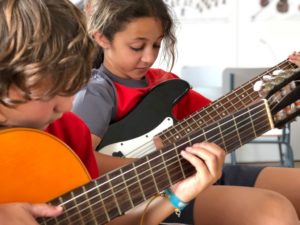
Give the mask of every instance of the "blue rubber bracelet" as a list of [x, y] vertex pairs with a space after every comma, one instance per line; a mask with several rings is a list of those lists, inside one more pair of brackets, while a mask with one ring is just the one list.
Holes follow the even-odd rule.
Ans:
[[175, 210], [175, 211], [178, 216], [180, 216], [180, 211], [184, 209], [188, 204], [188, 203], [182, 201], [170, 190], [172, 189], [167, 189], [164, 191], [165, 195], [169, 198], [169, 200], [174, 207], [178, 210]]

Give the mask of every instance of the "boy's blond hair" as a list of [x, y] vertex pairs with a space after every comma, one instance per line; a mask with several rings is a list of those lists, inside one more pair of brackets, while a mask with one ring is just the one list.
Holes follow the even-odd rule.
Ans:
[[58, 95], [72, 95], [88, 82], [94, 57], [94, 44], [87, 34], [85, 18], [81, 11], [68, 0], [2, 0], [0, 3], [0, 103], [7, 105], [14, 105], [20, 103], [9, 98], [9, 88], [16, 87], [24, 98], [24, 102], [37, 99], [46, 100]]

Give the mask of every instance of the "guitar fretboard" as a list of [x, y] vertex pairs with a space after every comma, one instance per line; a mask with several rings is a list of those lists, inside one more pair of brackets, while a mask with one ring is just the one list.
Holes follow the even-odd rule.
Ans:
[[61, 205], [65, 208], [63, 215], [53, 218], [38, 218], [39, 224], [55, 224], [59, 225], [80, 224], [104, 224], [119, 216], [175, 183], [191, 175], [195, 172], [193, 166], [187, 161], [180, 156], [180, 151], [186, 147], [198, 142], [207, 141], [216, 143], [225, 149], [226, 152], [230, 152], [272, 128], [272, 123], [270, 117], [266, 100], [262, 100], [236, 113], [226, 117], [176, 142], [169, 146], [141, 158], [134, 162], [100, 177], [85, 185], [75, 189], [52, 201], [50, 203], [56, 205]]
[[267, 75], [271, 75], [275, 70], [283, 70], [294, 69], [298, 67], [287, 60], [285, 60], [280, 63], [257, 76], [247, 82], [241, 86], [230, 92], [212, 103], [206, 107], [192, 114], [188, 117], [181, 121], [177, 123], [173, 126], [165, 130], [158, 134], [164, 146], [166, 146], [188, 135], [193, 131], [212, 123], [245, 107], [252, 103], [260, 98], [257, 92], [253, 91], [253, 86], [257, 81], [261, 80], [263, 76]]

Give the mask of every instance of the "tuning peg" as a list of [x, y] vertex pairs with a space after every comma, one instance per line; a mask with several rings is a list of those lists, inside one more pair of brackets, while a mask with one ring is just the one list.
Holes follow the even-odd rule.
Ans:
[[287, 116], [286, 112], [284, 110], [280, 110], [279, 112], [275, 114], [274, 119], [276, 122], [279, 121], [280, 121], [284, 120]]
[[269, 82], [266, 82], [266, 83], [262, 80], [260, 80], [256, 82], [253, 86], [253, 90], [257, 92], [258, 92], [259, 96], [262, 97], [266, 97], [268, 92], [272, 89], [273, 85]]
[[263, 82], [264, 81], [260, 80], [258, 81], [254, 84], [253, 89], [254, 91], [259, 92], [261, 89], [262, 91]]
[[272, 75], [276, 76], [285, 71], [281, 69], [277, 69], [279, 70], [274, 70], [272, 74]]
[[270, 75], [264, 75], [262, 78], [263, 80], [268, 82], [272, 80], [273, 78], [274, 80], [274, 77]]

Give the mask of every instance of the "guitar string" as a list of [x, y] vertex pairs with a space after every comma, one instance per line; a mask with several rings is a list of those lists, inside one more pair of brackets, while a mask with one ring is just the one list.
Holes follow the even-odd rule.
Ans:
[[[69, 209], [70, 211], [70, 208], [65, 211], [67, 214], [68, 211]], [[80, 196], [76, 196], [75, 198], [74, 196], [74, 199], [79, 197]], [[142, 164], [138, 166], [144, 166]], [[91, 190], [86, 191], [89, 192], [93, 190]], [[109, 196], [112, 197], [114, 197], [114, 195]], [[169, 151], [165, 153], [162, 154], [165, 154], [169, 152]], [[156, 159], [154, 158], [152, 159], [150, 160], [152, 160]], [[187, 142], [183, 144], [189, 143]], [[177, 149], [179, 146], [176, 147], [176, 148]], [[104, 185], [102, 184], [98, 186]], [[158, 164], [156, 167], [159, 166]], [[65, 204], [68, 202], [63, 203]], [[177, 156], [174, 157], [177, 158]], [[149, 163], [147, 162], [146, 162], [147, 164]], [[104, 198], [103, 201], [105, 200]], [[203, 133], [202, 135], [204, 135]], [[183, 145], [182, 143], [181, 145]], [[174, 150], [173, 148], [172, 150]], [[116, 179], [115, 177], [114, 179]], [[94, 187], [93, 189], [95, 189]], [[102, 194], [104, 194], [103, 192]], [[115, 192], [114, 194], [116, 194]], [[247, 113], [248, 113], [248, 112], [247, 111]], [[237, 118], [237, 117], [236, 116], [236, 118]], [[260, 119], [260, 121], [261, 121], [261, 120]], [[224, 124], [225, 124], [225, 123], [224, 122]], [[235, 130], [235, 129], [234, 128], [234, 130]], [[209, 131], [208, 130], [208, 132], [209, 132]], [[201, 135], [200, 134], [200, 136], [201, 136]], [[194, 139], [195, 139], [195, 138], [194, 137]], [[170, 160], [169, 159], [169, 161], [170, 161]], [[123, 188], [123, 190], [124, 190], [124, 189]], [[106, 195], [106, 197], [107, 197], [107, 196]], [[63, 204], [62, 203], [62, 205], [63, 205]], [[78, 206], [77, 205], [77, 207], [78, 207]], [[105, 206], [104, 207], [105, 209]], [[101, 208], [102, 208], [102, 207], [101, 206]]]
[[[123, 188], [123, 190], [124, 190], [124, 189]], [[127, 195], [127, 194], [126, 193], [126, 195]], [[104, 207], [105, 209], [105, 206]], [[102, 208], [102, 207], [101, 206], [101, 208]]]
[[[292, 67], [293, 64], [288, 61], [289, 60], [284, 60], [284, 61], [269, 69], [260, 75], [247, 82], [239, 88], [222, 97], [218, 100], [218, 102], [222, 100], [222, 98], [227, 99], [229, 95], [234, 95], [234, 98], [231, 98], [231, 101], [227, 101], [227, 103], [231, 103], [235, 100], [240, 100], [239, 95], [241, 95], [241, 93], [238, 95], [234, 94], [241, 90], [243, 90], [242, 94], [247, 94], [248, 90], [252, 91], [252, 86], [251, 86], [247, 89], [242, 88], [246, 86], [247, 86], [255, 81], [266, 75], [268, 75], [279, 67], [280, 69], [285, 70]], [[191, 121], [193, 122], [187, 122], [189, 120], [193, 118], [198, 114], [202, 113], [204, 110], [201, 110], [196, 112], [187, 118], [182, 121], [179, 122], [170, 128], [167, 129], [159, 134], [157, 135], [159, 136], [163, 135], [168, 132], [173, 136], [180, 134], [187, 130], [187, 128], [185, 127], [181, 127], [184, 122], [188, 123], [190, 127], [197, 124], [197, 121], [193, 120]], [[125, 157], [140, 157], [155, 150], [155, 146], [152, 139], [148, 141], [144, 143], [143, 142], [143, 146], [140, 146], [131, 150], [128, 154], [125, 155]], [[215, 105], [213, 101], [211, 106], [210, 104], [205, 110], [209, 109], [215, 107]], [[251, 103], [251, 99], [250, 101], [245, 103], [244, 107], [250, 103]], [[258, 94], [255, 92], [251, 92], [250, 96], [254, 95], [252, 94]], [[202, 125], [203, 126], [207, 125], [207, 124], [212, 121], [207, 120], [210, 121]], [[205, 121], [205, 117], [201, 120]], [[209, 114], [204, 116], [209, 117]], [[241, 104], [241, 101], [237, 102]], [[171, 130], [175, 131], [176, 132], [172, 132]], [[187, 135], [190, 133], [189, 131]], [[213, 117], [212, 120], [214, 119]]]
[[[123, 190], [124, 190], [124, 189], [123, 188]], [[105, 206], [104, 205], [104, 207], [105, 207]]]

